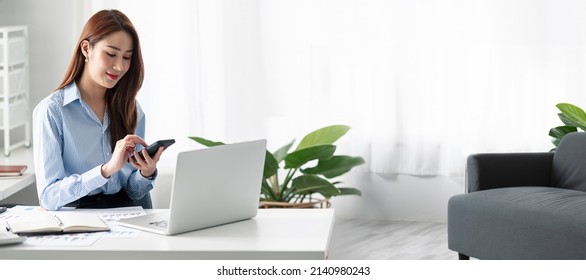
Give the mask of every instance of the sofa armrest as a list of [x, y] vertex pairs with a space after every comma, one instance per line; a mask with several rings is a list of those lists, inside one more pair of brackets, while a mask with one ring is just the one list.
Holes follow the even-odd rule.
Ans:
[[467, 192], [471, 192], [495, 188], [522, 186], [550, 186], [550, 177], [554, 153], [551, 152], [547, 153], [506, 153], [478, 154], [470, 155], [467, 160], [466, 173], [466, 188]]

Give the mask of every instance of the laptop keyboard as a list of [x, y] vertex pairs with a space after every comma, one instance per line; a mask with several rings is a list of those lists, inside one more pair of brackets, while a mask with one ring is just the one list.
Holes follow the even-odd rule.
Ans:
[[163, 220], [159, 221], [151, 222], [148, 224], [163, 228], [167, 228], [168, 226], [168, 220]]

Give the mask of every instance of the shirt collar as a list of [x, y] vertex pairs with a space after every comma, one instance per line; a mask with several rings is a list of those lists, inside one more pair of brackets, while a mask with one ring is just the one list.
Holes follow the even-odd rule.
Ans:
[[[99, 123], [100, 123], [95, 114], [92, 112], [90, 107], [81, 98], [80, 92], [77, 86], [75, 81], [74, 81], [63, 89], [64, 93], [63, 98], [63, 108], [74, 101], [79, 100], [79, 104], [84, 108], [85, 108], [87, 113]], [[107, 128], [109, 124], [109, 118], [107, 112], [107, 107], [106, 112], [104, 116], [103, 123], [100, 124], [105, 128]]]
[[80, 93], [75, 81], [69, 85], [64, 88], [64, 95], [63, 106], [65, 106], [70, 103], [81, 98]]

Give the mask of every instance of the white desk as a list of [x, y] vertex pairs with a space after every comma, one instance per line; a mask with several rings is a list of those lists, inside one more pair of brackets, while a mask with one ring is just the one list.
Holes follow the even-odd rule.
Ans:
[[22, 176], [14, 177], [0, 177], [0, 201], [31, 185], [35, 182], [33, 159], [33, 153], [32, 148], [20, 148], [12, 151], [11, 156], [7, 157], [0, 155], [0, 164], [7, 165], [27, 165], [28, 167]]
[[33, 172], [27, 172], [21, 176], [17, 177], [0, 177], [0, 201], [31, 185], [35, 182], [35, 177]]
[[141, 231], [138, 237], [130, 238], [101, 238], [89, 247], [40, 247], [23, 244], [0, 247], [0, 259], [173, 259], [261, 259], [326, 259], [332, 230], [334, 223], [334, 209], [260, 209], [257, 217], [249, 220], [172, 236], [164, 236]]

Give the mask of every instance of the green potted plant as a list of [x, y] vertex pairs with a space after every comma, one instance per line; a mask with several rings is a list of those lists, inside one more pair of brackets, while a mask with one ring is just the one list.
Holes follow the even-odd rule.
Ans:
[[556, 149], [562, 138], [567, 134], [573, 132], [577, 132], [578, 128], [586, 132], [586, 113], [582, 109], [577, 106], [567, 103], [560, 103], [555, 106], [562, 112], [557, 114], [564, 125], [552, 128], [549, 132], [549, 136], [553, 137], [552, 142], [556, 148], [553, 148], [552, 151]]
[[[334, 179], [346, 173], [356, 166], [363, 164], [364, 160], [360, 157], [355, 157], [344, 155], [334, 155], [336, 148], [334, 144], [337, 140], [347, 133], [350, 127], [343, 125], [334, 125], [321, 128], [308, 134], [302, 139], [294, 150], [290, 152], [295, 140], [273, 152], [266, 151], [265, 163], [260, 198], [261, 207], [312, 207], [316, 203], [326, 203], [329, 207], [329, 198], [341, 195], [361, 195], [361, 191], [355, 188], [339, 186], [343, 183]], [[199, 137], [188, 137], [204, 146], [208, 147], [225, 144]], [[312, 196], [318, 194], [325, 200], [319, 200]], [[279, 169], [283, 171], [280, 175]]]

